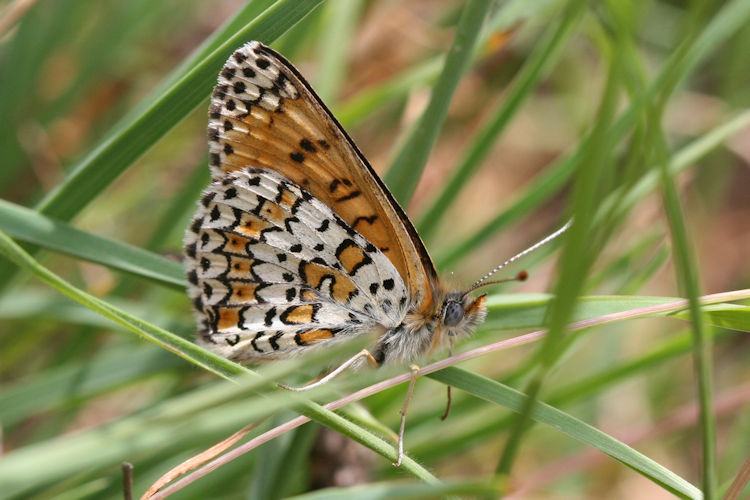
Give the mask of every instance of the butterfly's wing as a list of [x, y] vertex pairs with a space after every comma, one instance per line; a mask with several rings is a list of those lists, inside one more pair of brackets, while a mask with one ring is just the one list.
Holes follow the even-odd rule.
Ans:
[[414, 227], [352, 140], [300, 74], [283, 56], [258, 42], [250, 42], [238, 50], [229, 58], [221, 72], [212, 97], [209, 118], [210, 163], [213, 179], [219, 180], [228, 172], [250, 166], [268, 168], [295, 182], [324, 204], [383, 253], [395, 267], [408, 288], [410, 301], [418, 307], [431, 301], [431, 284], [437, 282], [437, 274], [430, 258]]
[[408, 303], [407, 290], [396, 269], [387, 257], [323, 203], [292, 181], [269, 169], [251, 167], [228, 173], [220, 180], [214, 181], [204, 195], [200, 208], [186, 236], [186, 261], [192, 297], [202, 322], [200, 342], [223, 356], [240, 361], [284, 355], [315, 343], [345, 338], [350, 335], [397, 326], [404, 316]]

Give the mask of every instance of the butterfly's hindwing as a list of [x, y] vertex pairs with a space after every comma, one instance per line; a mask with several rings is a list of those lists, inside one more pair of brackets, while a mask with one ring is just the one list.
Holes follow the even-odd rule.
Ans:
[[382, 253], [322, 203], [296, 184], [276, 173], [263, 169], [249, 168], [227, 174], [221, 181], [215, 181], [206, 193], [186, 242], [188, 265], [195, 270], [191, 278], [191, 290], [204, 319], [203, 341], [214, 344], [214, 349], [234, 360], [284, 353], [308, 345], [374, 329], [375, 325], [394, 326], [402, 322], [407, 306], [407, 290], [396, 269]]

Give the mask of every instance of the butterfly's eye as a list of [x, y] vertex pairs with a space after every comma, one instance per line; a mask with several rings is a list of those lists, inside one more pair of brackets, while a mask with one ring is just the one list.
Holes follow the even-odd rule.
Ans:
[[449, 301], [445, 303], [443, 310], [443, 323], [447, 326], [455, 326], [459, 324], [464, 318], [464, 310], [462, 306], [459, 302], [453, 301]]

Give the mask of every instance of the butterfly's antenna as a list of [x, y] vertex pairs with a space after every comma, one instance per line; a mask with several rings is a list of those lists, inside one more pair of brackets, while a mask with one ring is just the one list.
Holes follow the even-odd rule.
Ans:
[[[500, 265], [496, 267], [474, 283], [467, 292], [475, 289], [482, 285], [482, 283], [495, 273], [529, 253], [548, 243], [558, 237], [568, 229], [572, 221], [571, 218], [566, 224], [556, 231], [536, 243], [510, 258]], [[503, 280], [497, 282], [517, 280], [515, 278], [508, 280]]]

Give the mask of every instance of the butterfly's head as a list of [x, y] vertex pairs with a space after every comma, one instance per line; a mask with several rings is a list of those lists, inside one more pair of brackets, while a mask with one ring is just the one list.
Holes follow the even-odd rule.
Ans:
[[485, 293], [477, 297], [471, 297], [467, 294], [462, 292], [452, 292], [447, 294], [442, 306], [441, 313], [441, 322], [446, 327], [446, 331], [449, 336], [460, 336], [469, 334], [473, 332], [477, 325], [483, 322], [486, 316], [486, 308], [485, 303], [487, 296]]
[[448, 336], [459, 336], [472, 333], [478, 325], [483, 322], [487, 314], [485, 302], [488, 294], [483, 294], [477, 297], [472, 297], [471, 293], [478, 288], [497, 284], [509, 281], [524, 281], [528, 275], [525, 271], [521, 271], [515, 277], [491, 282], [480, 282], [463, 291], [455, 291], [445, 294], [440, 313], [440, 322], [446, 329]]

